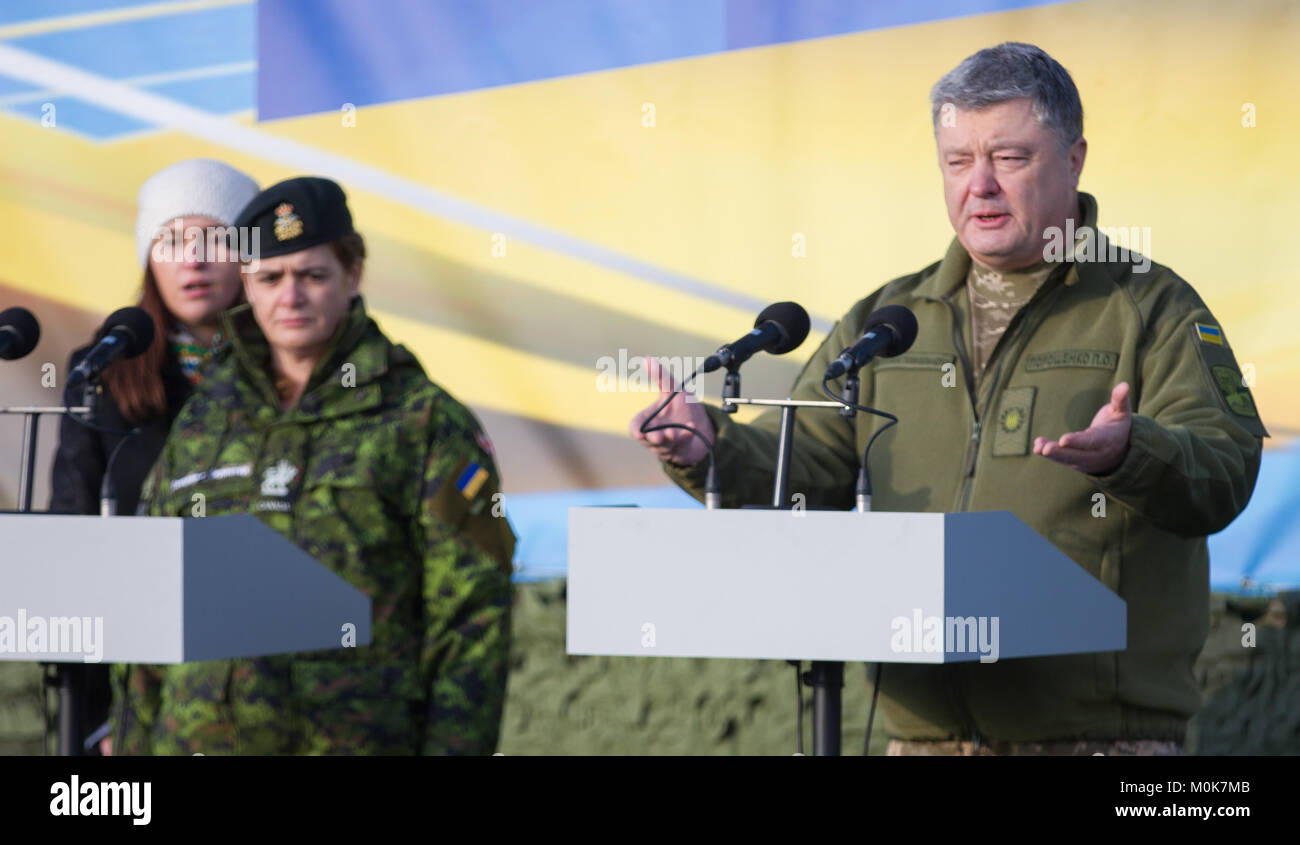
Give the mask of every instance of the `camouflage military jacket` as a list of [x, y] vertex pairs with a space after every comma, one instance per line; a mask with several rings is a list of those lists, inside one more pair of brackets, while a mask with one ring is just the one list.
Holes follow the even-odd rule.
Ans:
[[356, 298], [294, 408], [283, 411], [271, 380], [268, 345], [246, 305], [225, 315], [229, 347], [208, 365], [204, 379], [180, 414], [143, 490], [141, 510], [151, 515], [191, 517], [250, 512], [372, 599], [372, 644], [341, 650], [159, 667], [118, 668], [114, 710], [120, 753], [235, 753], [484, 754], [495, 749], [504, 699], [511, 602], [510, 571], [515, 538], [505, 518], [490, 446], [473, 414], [430, 380], [410, 352], [389, 342]]

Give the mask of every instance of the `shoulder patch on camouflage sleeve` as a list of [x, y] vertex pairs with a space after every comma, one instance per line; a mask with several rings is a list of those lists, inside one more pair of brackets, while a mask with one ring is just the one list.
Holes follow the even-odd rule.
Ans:
[[469, 458], [463, 458], [439, 480], [436, 491], [432, 491], [428, 506], [432, 515], [444, 522], [470, 542], [492, 555], [507, 572], [512, 570], [515, 537], [506, 518], [496, 483], [486, 467]]
[[429, 482], [437, 487], [424, 490], [424, 497], [432, 514], [453, 527], [458, 527], [469, 512], [470, 499], [465, 496], [461, 486], [461, 480], [472, 462], [466, 458], [462, 458], [448, 471]]
[[456, 478], [456, 488], [467, 501], [474, 502], [477, 495], [490, 475], [487, 469], [477, 462], [469, 462]]

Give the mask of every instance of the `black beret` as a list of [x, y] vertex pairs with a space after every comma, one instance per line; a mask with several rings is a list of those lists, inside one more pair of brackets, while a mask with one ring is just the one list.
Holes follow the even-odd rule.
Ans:
[[276, 184], [260, 192], [239, 214], [233, 225], [239, 228], [259, 229], [260, 258], [280, 256], [330, 242], [355, 231], [344, 192], [336, 182], [320, 177], [297, 177]]

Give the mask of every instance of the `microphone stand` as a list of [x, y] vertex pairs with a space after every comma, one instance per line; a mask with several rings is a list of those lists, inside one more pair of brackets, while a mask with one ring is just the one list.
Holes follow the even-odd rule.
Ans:
[[[56, 663], [56, 685], [58, 690], [59, 712], [58, 747], [60, 756], [81, 756], [83, 674], [79, 665], [70, 663]], [[90, 413], [93, 408], [86, 406], [23, 406], [0, 408], [0, 415], [20, 415], [24, 416], [23, 441], [20, 467], [18, 513], [31, 513], [39, 422], [41, 416], [48, 414]], [[48, 663], [42, 663], [42, 673], [48, 685]], [[24, 636], [26, 632], [18, 632], [18, 636]], [[43, 748], [46, 741], [43, 734]]]
[[[116, 446], [106, 463], [100, 490], [100, 516], [105, 517], [117, 515], [117, 497], [116, 484], [112, 477], [111, 471], [117, 452]], [[83, 390], [83, 404], [88, 410], [85, 416], [92, 424], [98, 424], [97, 416], [101, 392], [99, 388], [98, 379], [85, 383]], [[123, 442], [131, 434], [125, 434], [119, 444]]]
[[[860, 388], [860, 381], [856, 369], [851, 371], [846, 375], [843, 395], [847, 404], [840, 408], [840, 415], [851, 421], [858, 414], [857, 406]], [[864, 453], [864, 458], [860, 465], [859, 473], [855, 492], [856, 512], [869, 512], [871, 508], [870, 504], [871, 494], [866, 457]]]
[[737, 405], [729, 401], [740, 396], [741, 381], [738, 363], [727, 367], [721, 396], [722, 400], [721, 410], [725, 413], [734, 414], [738, 409]]
[[[111, 720], [98, 727], [89, 739], [84, 736], [81, 698], [84, 694], [86, 671], [83, 665], [70, 664], [69, 668], [75, 667], [77, 700], [69, 703], [75, 715], [75, 731], [67, 736], [69, 747], [78, 749], [75, 754], [84, 754], [92, 750], [92, 743], [111, 735]], [[116, 483], [112, 471], [118, 454], [129, 438], [138, 433], [139, 429], [134, 429], [120, 434], [120, 438], [109, 454], [100, 488], [100, 517], [113, 517], [118, 515], [118, 496]], [[101, 392], [98, 379], [94, 378], [83, 387], [84, 404], [88, 409], [86, 417], [93, 424], [97, 424], [97, 414]]]
[[[842, 728], [842, 696], [844, 663], [840, 661], [819, 661], [813, 660], [810, 671], [804, 674], [804, 682], [813, 688], [813, 756], [839, 756], [841, 752]], [[801, 407], [847, 409], [840, 402], [817, 400], [768, 400], [733, 397], [728, 400], [735, 405], [743, 404], [781, 408], [781, 423], [778, 441], [778, 451], [773, 489], [772, 508], [776, 510], [792, 510], [789, 491], [789, 471], [797, 409]]]

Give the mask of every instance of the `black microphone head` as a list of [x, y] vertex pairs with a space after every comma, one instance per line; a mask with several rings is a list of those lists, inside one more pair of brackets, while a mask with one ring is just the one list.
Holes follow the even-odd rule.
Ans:
[[114, 312], [106, 319], [101, 331], [101, 335], [106, 335], [120, 329], [118, 333], [125, 336], [125, 344], [121, 357], [130, 358], [143, 354], [153, 342], [155, 331], [154, 321], [147, 311], [137, 307], [126, 307]]
[[806, 310], [798, 303], [787, 301], [772, 304], [765, 308], [758, 316], [754, 324], [756, 328], [767, 322], [777, 323], [782, 332], [782, 341], [767, 350], [770, 354], [778, 355], [792, 351], [803, 343], [810, 331], [810, 319]]
[[887, 347], [878, 353], [879, 357], [894, 357], [907, 351], [914, 343], [918, 333], [918, 325], [914, 314], [906, 307], [899, 305], [888, 305], [877, 310], [870, 315], [863, 330], [863, 334], [882, 326], [889, 326], [893, 331], [893, 338]]
[[17, 342], [6, 347], [0, 357], [6, 360], [17, 360], [32, 352], [40, 340], [40, 327], [38, 321], [30, 311], [21, 307], [12, 307], [0, 313], [0, 331], [7, 331], [18, 338]]

